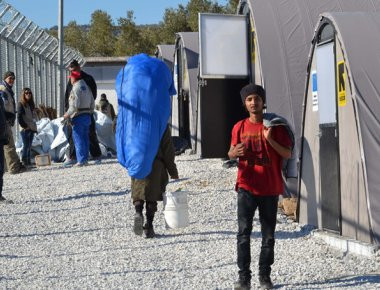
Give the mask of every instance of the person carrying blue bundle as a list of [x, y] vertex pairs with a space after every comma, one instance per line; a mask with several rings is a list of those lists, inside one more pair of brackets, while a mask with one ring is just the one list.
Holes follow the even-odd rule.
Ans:
[[[116, 87], [118, 98], [118, 113], [116, 133], [117, 156], [120, 163], [127, 169], [131, 179], [131, 185], [132, 199], [135, 209], [133, 220], [133, 230], [136, 235], [140, 235], [144, 233], [146, 238], [153, 238], [155, 234], [153, 227], [154, 216], [157, 209], [157, 202], [162, 200], [168, 182], [169, 176], [173, 179], [178, 179], [178, 172], [175, 162], [175, 152], [168, 124], [171, 108], [171, 96], [176, 93], [172, 76], [165, 63], [158, 59], [150, 57], [145, 54], [140, 54], [130, 58], [127, 65], [121, 70], [116, 79]], [[146, 221], [145, 226], [143, 213], [144, 203], [146, 210]]]

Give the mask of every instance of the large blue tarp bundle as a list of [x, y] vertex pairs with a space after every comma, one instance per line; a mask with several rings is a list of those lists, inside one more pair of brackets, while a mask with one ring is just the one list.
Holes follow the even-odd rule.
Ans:
[[176, 94], [173, 79], [170, 71], [164, 62], [156, 58], [153, 58], [145, 54], [139, 54], [128, 59], [127, 65], [121, 69], [116, 79], [116, 88], [118, 99], [118, 114], [116, 134], [116, 142], [117, 156], [120, 163], [127, 169], [130, 176], [140, 179], [144, 178], [150, 173], [154, 159], [157, 153], [160, 142], [169, 120], [171, 109], [171, 95]]

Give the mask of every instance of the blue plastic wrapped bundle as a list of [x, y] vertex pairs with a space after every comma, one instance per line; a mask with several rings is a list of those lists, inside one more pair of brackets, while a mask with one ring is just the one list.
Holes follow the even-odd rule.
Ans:
[[118, 161], [127, 169], [130, 176], [140, 179], [145, 178], [151, 171], [153, 162], [158, 150], [160, 142], [169, 120], [171, 109], [171, 95], [176, 94], [173, 79], [170, 71], [164, 62], [156, 58], [153, 58], [145, 54], [139, 54], [128, 59], [127, 65], [121, 69], [116, 79], [116, 88], [118, 99], [118, 114], [116, 134], [116, 144]]

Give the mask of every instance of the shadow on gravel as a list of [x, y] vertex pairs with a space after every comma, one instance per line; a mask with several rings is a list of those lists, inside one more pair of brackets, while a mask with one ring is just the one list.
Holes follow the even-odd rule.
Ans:
[[65, 197], [63, 198], [53, 199], [50, 201], [56, 202], [67, 201], [85, 198], [90, 198], [102, 196], [121, 196], [126, 195], [129, 193], [127, 191], [123, 190], [124, 191], [114, 192], [99, 192], [93, 191], [82, 194], [71, 196]]
[[[156, 235], [157, 238], [166, 238], [190, 236], [210, 236], [215, 235], [236, 236], [238, 232], [232, 231], [207, 231], [205, 232], [198, 232], [180, 233], [166, 234]], [[304, 237], [309, 235], [313, 228], [310, 228], [312, 227], [305, 225], [307, 226], [300, 227], [302, 228], [298, 231], [276, 231], [275, 234], [275, 238], [278, 239], [294, 239]], [[260, 231], [254, 231], [251, 235], [252, 240], [253, 239], [258, 239], [262, 236]]]
[[53, 199], [47, 198], [49, 199], [43, 199], [27, 200], [22, 203], [37, 203], [54, 202], [58, 202], [74, 200], [84, 198], [94, 197], [105, 196], [121, 196], [129, 194], [131, 192], [128, 190], [122, 190], [124, 191], [114, 192], [104, 192], [92, 191], [81, 194], [64, 197], [60, 198]]
[[[230, 231], [209, 231], [205, 232], [195, 232], [187, 233], [169, 234], [164, 234], [156, 235], [157, 238], [168, 238], [190, 236], [204, 236], [219, 235], [236, 236], [236, 232]], [[185, 240], [184, 242], [186, 242]]]
[[[68, 170], [71, 168], [73, 168], [73, 166], [69, 167], [65, 167], [63, 162], [58, 162], [60, 163], [52, 163], [52, 165], [51, 166], [47, 166], [36, 168], [31, 169], [33, 170], [29, 170], [29, 172], [37, 171], [41, 171], [64, 170]], [[117, 159], [113, 158], [104, 158], [100, 164], [94, 164], [94, 160], [90, 160], [87, 166], [98, 166], [104, 164], [110, 164], [119, 163]]]
[[[36, 214], [51, 213], [56, 212], [60, 212], [73, 211], [82, 210], [86, 208], [89, 208], [94, 206], [94, 204], [89, 205], [77, 207], [73, 207], [56, 209], [44, 210], [34, 210], [26, 212], [15, 212], [3, 214], [0, 214], [0, 217], [13, 216], [19, 216]], [[110, 203], [110, 202], [98, 203], [95, 205], [113, 205], [121, 203], [121, 204], [125, 204], [125, 202], [123, 201], [118, 201], [120, 202], [114, 202]], [[38, 201], [41, 202], [43, 201]]]
[[125, 229], [125, 227], [118, 227], [114, 226], [116, 227], [108, 227], [89, 229], [82, 229], [67, 231], [54, 232], [40, 233], [20, 234], [10, 234], [0, 235], [0, 238], [27, 238], [34, 237], [32, 238], [38, 237], [59, 236], [61, 235], [76, 234], [82, 235], [86, 233], [94, 233], [100, 231], [112, 231], [116, 229]]
[[304, 283], [282, 284], [276, 285], [275, 289], [276, 288], [285, 287], [299, 287], [303, 289], [322, 289], [339, 288], [358, 287], [364, 285], [370, 287], [370, 284], [380, 284], [380, 274], [368, 274], [370, 275], [347, 276], [336, 278], [328, 279], [324, 281], [318, 281], [310, 283]]

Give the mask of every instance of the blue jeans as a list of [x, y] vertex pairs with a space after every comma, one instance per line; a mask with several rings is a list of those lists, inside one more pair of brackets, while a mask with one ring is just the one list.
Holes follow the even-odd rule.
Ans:
[[91, 123], [91, 119], [90, 114], [82, 114], [72, 119], [72, 131], [76, 154], [77, 161], [81, 164], [87, 162], [89, 153], [89, 128]]
[[239, 269], [239, 279], [242, 281], [251, 281], [251, 276], [250, 263], [251, 263], [250, 240], [252, 229], [253, 218], [257, 207], [259, 211], [259, 217], [261, 225], [262, 242], [259, 260], [259, 275], [270, 275], [271, 271], [271, 266], [274, 262], [274, 246], [275, 242], [274, 235], [277, 217], [278, 196], [255, 196], [243, 189], [239, 188], [237, 200], [238, 222], [237, 247], [237, 262]]
[[32, 143], [34, 136], [35, 132], [34, 132], [30, 130], [23, 130], [19, 133], [21, 133], [22, 141], [23, 141], [22, 158], [23, 161], [27, 161], [29, 162], [31, 158], [31, 151]]

